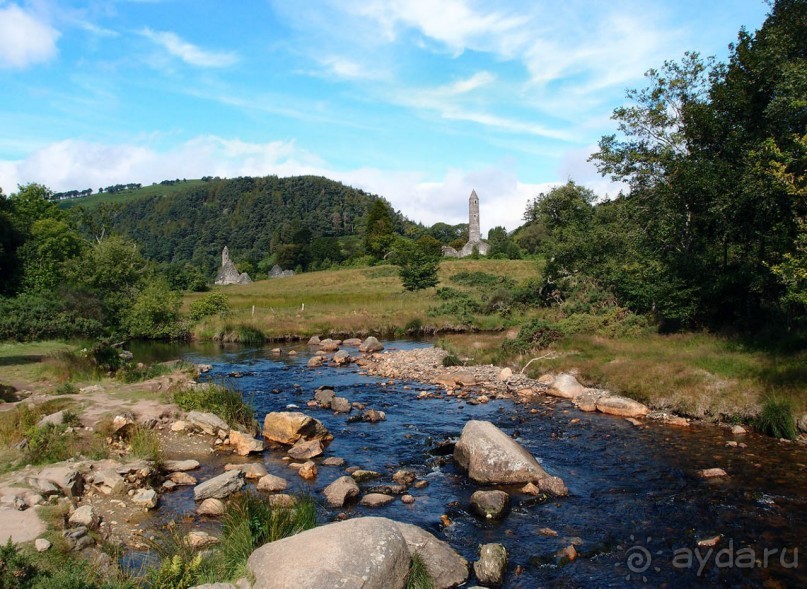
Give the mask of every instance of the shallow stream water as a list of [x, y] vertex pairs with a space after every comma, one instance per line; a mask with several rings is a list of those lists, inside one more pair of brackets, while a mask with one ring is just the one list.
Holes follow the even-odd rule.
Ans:
[[[755, 435], [733, 436], [727, 429], [710, 426], [675, 427], [655, 424], [637, 429], [622, 418], [580, 412], [567, 402], [525, 405], [501, 399], [474, 406], [450, 397], [416, 400], [419, 391], [435, 389], [426, 384], [397, 381], [388, 386], [383, 379], [361, 375], [359, 367], [309, 369], [306, 365], [313, 350], [297, 345], [297, 356], [273, 356], [269, 347], [221, 347], [206, 345], [165, 351], [195, 363], [210, 363], [215, 368], [205, 377], [219, 380], [236, 371], [244, 376], [231, 381], [255, 406], [261, 424], [266, 413], [294, 406], [323, 422], [335, 436], [323, 457], [340, 456], [351, 466], [378, 471], [383, 478], [361, 486], [388, 483], [396, 470], [406, 466], [430, 483], [425, 489], [409, 489], [416, 502], [408, 506], [398, 500], [383, 508], [319, 509], [322, 523], [332, 521], [340, 510], [352, 516], [376, 515], [416, 524], [446, 541], [472, 563], [481, 543], [500, 542], [511, 555], [504, 587], [803, 587], [807, 586], [807, 449]], [[512, 511], [500, 522], [483, 521], [468, 512], [468, 497], [481, 486], [471, 483], [449, 456], [440, 456], [439, 443], [455, 439], [468, 419], [490, 420], [525, 446], [550, 473], [562, 477], [571, 491], [568, 497], [542, 502], [519, 492], [519, 486], [500, 486], [511, 494]], [[347, 416], [305, 406], [318, 386], [331, 385], [338, 395], [386, 412], [387, 421], [377, 423], [348, 423]], [[344, 468], [320, 466], [316, 481], [307, 484], [282, 460], [283, 450], [270, 450], [261, 457], [270, 473], [285, 477], [295, 489], [322, 500], [321, 490], [344, 473]], [[159, 519], [193, 517], [192, 487], [163, 495]], [[194, 474], [201, 480], [217, 474], [233, 456], [219, 456]], [[573, 543], [579, 555], [575, 561], [564, 565], [553, 554]], [[697, 470], [720, 466], [731, 476], [708, 480], [698, 477]], [[720, 535], [722, 540], [713, 548], [697, 547], [698, 540]], [[387, 349], [421, 346], [428, 343], [386, 341]], [[725, 447], [728, 440], [748, 443], [747, 449]], [[557, 532], [557, 538], [541, 534], [543, 527]], [[194, 519], [195, 525], [210, 526], [216, 524]], [[443, 514], [454, 523], [444, 527]]]

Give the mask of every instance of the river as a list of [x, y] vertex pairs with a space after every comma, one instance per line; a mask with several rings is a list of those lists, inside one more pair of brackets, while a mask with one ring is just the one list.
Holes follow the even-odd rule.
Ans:
[[[294, 346], [297, 356], [273, 356], [270, 347], [196, 345], [179, 348], [151, 348], [150, 354], [214, 365], [205, 378], [219, 380], [236, 371], [244, 376], [228, 380], [253, 402], [261, 424], [266, 413], [294, 406], [323, 422], [335, 436], [323, 457], [340, 456], [350, 465], [383, 473], [378, 483], [391, 482], [392, 474], [402, 466], [416, 471], [430, 486], [409, 491], [416, 499], [411, 506], [398, 501], [376, 510], [356, 505], [345, 510], [320, 508], [320, 520], [325, 523], [344, 510], [351, 516], [376, 515], [416, 524], [447, 541], [471, 563], [476, 559], [480, 543], [499, 542], [507, 548], [510, 556], [505, 588], [563, 587], [807, 587], [807, 488], [805, 484], [806, 447], [783, 443], [757, 435], [734, 436], [724, 428], [700, 424], [685, 428], [656, 424], [637, 428], [620, 418], [581, 412], [567, 402], [525, 405], [501, 399], [474, 406], [450, 397], [416, 399], [418, 392], [435, 387], [397, 380], [391, 385], [381, 379], [360, 374], [360, 367], [309, 369], [306, 364], [313, 351], [304, 346]], [[470, 418], [491, 421], [531, 451], [550, 473], [562, 477], [571, 491], [568, 497], [542, 502], [519, 492], [519, 486], [499, 486], [511, 494], [512, 511], [500, 522], [483, 521], [468, 512], [468, 498], [479, 486], [469, 481], [449, 456], [441, 455], [440, 443], [455, 439]], [[305, 406], [318, 386], [331, 385], [338, 395], [386, 412], [387, 420], [379, 423], [349, 422], [347, 416]], [[309, 485], [282, 461], [284, 451], [266, 451], [262, 458], [270, 473], [289, 479], [294, 489], [322, 499], [321, 490], [344, 473], [342, 468], [319, 466], [319, 477]], [[194, 517], [191, 487], [164, 496], [160, 517]], [[579, 555], [575, 561], [564, 565], [553, 555], [573, 543]], [[716, 479], [700, 479], [697, 470], [714, 467], [724, 468], [730, 476]], [[421, 341], [384, 342], [388, 350], [430, 345]], [[715, 548], [698, 547], [698, 540], [722, 536]], [[223, 456], [205, 469], [218, 474]], [[729, 440], [747, 443], [747, 448], [725, 446]], [[441, 517], [446, 515], [452, 524], [444, 527]]]

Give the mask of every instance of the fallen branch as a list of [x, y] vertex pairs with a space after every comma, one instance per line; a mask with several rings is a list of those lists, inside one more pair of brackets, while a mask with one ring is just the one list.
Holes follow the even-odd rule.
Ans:
[[552, 357], [553, 354], [551, 352], [542, 356], [531, 359], [525, 366], [521, 369], [520, 374], [524, 374], [524, 372], [529, 365], [533, 362], [537, 360], [546, 359]]

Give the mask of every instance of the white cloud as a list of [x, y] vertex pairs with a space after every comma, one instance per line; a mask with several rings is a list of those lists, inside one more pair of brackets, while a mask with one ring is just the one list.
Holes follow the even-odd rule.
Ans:
[[34, 64], [45, 62], [55, 57], [58, 53], [56, 42], [60, 35], [58, 31], [32, 14], [25, 11], [15, 4], [11, 4], [0, 8], [0, 68], [23, 69]]
[[155, 31], [149, 28], [141, 30], [142, 35], [166, 49], [170, 54], [190, 65], [201, 67], [228, 67], [238, 62], [239, 58], [237, 52], [225, 51], [214, 51], [206, 50], [184, 40], [175, 33], [168, 31]]
[[7, 193], [14, 192], [19, 183], [40, 182], [57, 191], [100, 187], [118, 183], [138, 182], [145, 184], [176, 178], [197, 178], [208, 175], [224, 177], [278, 175], [287, 176], [310, 174], [325, 176], [385, 197], [410, 219], [429, 225], [439, 222], [454, 224], [467, 222], [467, 199], [473, 189], [479, 194], [482, 230], [486, 234], [491, 227], [500, 225], [512, 230], [519, 226], [527, 202], [538, 194], [566, 181], [569, 176], [603, 195], [607, 190], [612, 197], [617, 191], [592, 173], [593, 167], [585, 162], [591, 150], [569, 151], [554, 183], [530, 184], [519, 181], [514, 162], [505, 161], [477, 170], [448, 169], [441, 178], [428, 178], [419, 171], [394, 171], [369, 167], [339, 172], [315, 154], [301, 148], [293, 141], [254, 143], [214, 136], [200, 136], [166, 150], [135, 144], [110, 145], [73, 140], [55, 142], [18, 161], [0, 161], [0, 185]]

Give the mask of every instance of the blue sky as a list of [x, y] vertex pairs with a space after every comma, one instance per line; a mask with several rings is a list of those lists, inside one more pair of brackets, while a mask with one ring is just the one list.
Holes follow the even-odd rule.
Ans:
[[474, 188], [480, 196], [483, 231], [495, 225], [518, 227], [527, 199], [571, 177], [605, 196], [618, 190], [585, 162], [601, 136], [615, 131], [610, 112], [624, 101], [625, 88], [643, 86], [643, 72], [690, 50], [724, 59], [741, 26], [755, 31], [766, 17], [767, 5], [761, 0], [525, 1], [425, 0], [142, 0], [116, 1], [0, 0], [0, 185], [7, 195], [20, 183], [39, 181], [58, 191], [129, 182], [149, 183], [176, 177], [321, 174], [384, 196], [414, 221], [466, 222], [467, 197]]

